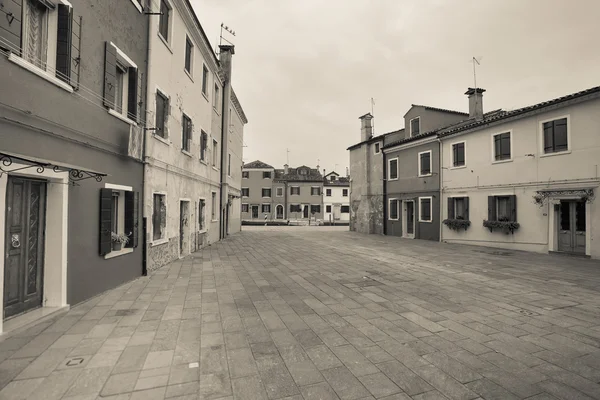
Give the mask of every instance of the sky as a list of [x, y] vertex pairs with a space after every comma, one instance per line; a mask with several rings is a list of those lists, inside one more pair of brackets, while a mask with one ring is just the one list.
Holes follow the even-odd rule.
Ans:
[[484, 111], [518, 108], [600, 85], [600, 1], [596, 0], [451, 0], [191, 0], [200, 21], [214, 48], [218, 43], [221, 22], [233, 29], [237, 35], [224, 34], [235, 46], [233, 65], [233, 86], [249, 121], [244, 130], [244, 162], [260, 160], [280, 169], [289, 157], [290, 166], [306, 165], [344, 174], [349, 164], [348, 147], [360, 141], [360, 116], [371, 111], [371, 98], [374, 98], [375, 136], [405, 127], [403, 116], [413, 103], [468, 112], [468, 101], [464, 93], [474, 82], [472, 57], [480, 59], [476, 72], [477, 86], [486, 89], [483, 101]]

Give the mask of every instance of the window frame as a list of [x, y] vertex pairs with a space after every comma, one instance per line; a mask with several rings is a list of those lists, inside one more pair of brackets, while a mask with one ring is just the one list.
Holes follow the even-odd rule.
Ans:
[[381, 152], [381, 142], [378, 142], [374, 143], [374, 154], [380, 154]]
[[[201, 225], [200, 222], [200, 218], [201, 218], [203, 222], [202, 226], [199, 226], [199, 232], [206, 232], [207, 230], [206, 207], [207, 208], [206, 200], [204, 197], [200, 197], [198, 201], [198, 224]], [[202, 214], [200, 211], [200, 206], [204, 201], [204, 206], [202, 210]]]
[[[173, 7], [168, 0], [159, 0], [160, 4], [159, 11], [161, 14], [159, 17], [159, 22], [158, 26], [157, 33], [159, 37], [172, 53], [170, 46], [172, 37], [172, 25]], [[164, 36], [162, 31], [161, 26], [163, 19], [163, 3], [168, 10], [166, 18], [166, 32], [167, 37]]]
[[[272, 188], [268, 187], [264, 187], [262, 188], [261, 189], [261, 197], [264, 198], [272, 198]], [[267, 190], [269, 191], [269, 195], [267, 196], [265, 196], [265, 190]]]
[[202, 163], [207, 164], [208, 164], [207, 160], [208, 148], [208, 133], [201, 129], [200, 138], [200, 153], [199, 158]]
[[409, 120], [410, 136], [411, 137], [415, 136], [415, 134], [413, 132], [413, 126], [412, 122], [417, 119], [419, 123], [419, 127], [417, 135], [419, 135], [421, 132], [420, 119], [420, 115]]
[[228, 169], [227, 176], [231, 178], [231, 153], [228, 153]]
[[[300, 194], [300, 186], [290, 186], [290, 196], [299, 196]], [[298, 193], [294, 193], [294, 189], [297, 189]]]
[[332, 211], [332, 205], [328, 204], [329, 205], [325, 205], [325, 213], [331, 213]]
[[331, 197], [332, 195], [332, 189], [328, 188], [326, 188], [325, 191], [325, 196], [327, 197]]
[[[138, 126], [137, 122], [130, 118], [129, 117], [129, 98], [130, 94], [129, 89], [129, 80], [131, 76], [129, 69], [132, 68], [136, 69], [136, 76], [139, 80], [139, 69], [136, 63], [131, 60], [127, 55], [112, 42], [109, 42], [116, 52], [116, 57], [117, 65], [119, 64], [128, 70], [126, 72], [127, 80], [124, 79], [121, 91], [123, 104], [122, 105], [122, 111], [120, 112], [116, 109], [116, 105], [114, 101], [112, 103], [113, 107], [108, 107], [107, 109], [108, 113], [125, 122], [133, 126]], [[127, 97], [125, 99], [125, 93], [127, 93]], [[138, 101], [136, 97], [136, 105]], [[139, 96], [139, 93], [135, 94]]]
[[[466, 168], [467, 164], [466, 149], [467, 149], [466, 140], [462, 140], [457, 142], [451, 143], [451, 154], [452, 152], [451, 160], [451, 164], [450, 168], [455, 169]], [[464, 160], [462, 165], [456, 165], [454, 146], [459, 145], [459, 144], [463, 144], [463, 160]]]
[[219, 102], [221, 89], [219, 84], [215, 78], [214, 86], [213, 101], [213, 107], [217, 113], [217, 114], [221, 114], [219, 112]]
[[[272, 172], [270, 171], [262, 171], [263, 179], [272, 179]], [[265, 175], [268, 174], [268, 176]]]
[[[564, 115], [560, 115], [555, 117], [542, 120], [539, 121], [540, 148], [539, 151], [540, 157], [547, 157], [568, 154], [570, 154], [572, 151], [571, 124], [570, 125], [571, 119], [570, 114], [566, 114]], [[566, 119], [567, 133], [567, 150], [545, 153], [544, 137], [544, 128], [543, 130], [544, 123], [555, 121], [555, 120]]]
[[[418, 203], [419, 207], [418, 214], [418, 221], [424, 223], [433, 223], [433, 214], [432, 216], [433, 208], [433, 197], [431, 196], [424, 196], [418, 198]], [[429, 220], [426, 220], [422, 219], [422, 201], [424, 200], [429, 200]]]
[[[242, 187], [241, 190], [241, 196], [246, 198], [250, 197], [249, 193], [250, 195], [249, 187]], [[244, 194], [244, 190], [247, 190], [247, 194], [245, 196]]]
[[[491, 133], [491, 140], [492, 152], [491, 156], [492, 164], [496, 164], [509, 162], [513, 161], [513, 130], [506, 130], [501, 132]], [[496, 137], [504, 134], [508, 134], [510, 143], [509, 150], [510, 148], [510, 157], [503, 159], [496, 159], [496, 147], [495, 145]]]
[[[396, 158], [391, 158], [386, 161], [388, 161], [387, 166], [387, 175], [388, 181], [395, 181], [399, 179], [399, 157], [394, 157]], [[396, 177], [394, 178], [391, 177], [391, 169], [392, 171], [391, 165], [392, 161], [396, 161]]]
[[242, 179], [249, 179], [249, 171], [245, 170], [243, 170], [242, 173]]
[[[319, 186], [311, 186], [311, 196], [322, 196], [321, 187]], [[318, 193], [314, 194], [315, 189], [316, 189]]]
[[[261, 214], [271, 214], [271, 204], [269, 203], [261, 203]], [[268, 209], [268, 211], [265, 211], [265, 207], [269, 208]]]
[[211, 222], [214, 222], [219, 220], [218, 204], [217, 197], [217, 192], [215, 191], [211, 191]]
[[[151, 230], [152, 234], [152, 239], [150, 242], [151, 246], [153, 246], [168, 242], [168, 222], [167, 224], [168, 216], [168, 193], [165, 191], [152, 191], [152, 215], [151, 222], [152, 226]], [[154, 196], [156, 195], [163, 196], [164, 205], [165, 209], [165, 216], [163, 236], [159, 239], [154, 239], [154, 210], [155, 212], [154, 203]]]
[[[465, 217], [463, 220], [468, 221], [470, 220], [470, 209], [469, 211], [470, 204], [470, 200], [469, 196], [459, 195], [457, 196], [448, 196], [446, 203], [446, 211], [449, 215], [445, 216], [449, 219], [454, 219], [454, 220], [458, 219], [457, 206], [457, 200], [462, 200], [464, 209]], [[451, 200], [452, 204], [452, 214], [449, 213], [449, 208], [448, 204]]]
[[[418, 177], [428, 177], [433, 175], [433, 169], [432, 150], [427, 150], [418, 153]], [[429, 153], [429, 173], [425, 174], [422, 174], [422, 162], [421, 155], [428, 153]]]
[[[388, 220], [394, 221], [398, 221], [400, 216], [400, 208], [399, 203], [400, 205], [400, 200], [397, 198], [389, 198], [388, 201]], [[392, 218], [392, 214], [391, 212], [392, 206], [392, 202], [396, 202], [396, 218]]]
[[[189, 78], [193, 81], [194, 54], [194, 50], [195, 46], [189, 35], [186, 34], [186, 39], [184, 57], [184, 70], [187, 74]], [[188, 61], [189, 63], [189, 70], [188, 67]], [[187, 53], [189, 49], [189, 54]]]
[[191, 155], [192, 140], [193, 132], [192, 134], [193, 128], [193, 123], [190, 117], [186, 114], [182, 112], [182, 146], [181, 151], [187, 155]]
[[[241, 212], [244, 213], [248, 213], [250, 209], [249, 207], [249, 203], [241, 203]], [[244, 206], [246, 206], [246, 211], [244, 211]]]
[[208, 102], [208, 82], [209, 72], [208, 68], [205, 63], [203, 63], [202, 78], [201, 87], [201, 91], [203, 95], [206, 99]]
[[212, 166], [213, 168], [218, 170], [218, 154], [219, 144], [217, 140], [213, 136], [212, 149]]
[[283, 197], [284, 195], [284, 187], [279, 186], [281, 187], [276, 187], [276, 197]]
[[[168, 121], [170, 102], [170, 98], [168, 95], [158, 88], [157, 87], [155, 94], [155, 121], [153, 135], [165, 141], [168, 139], [169, 132], [168, 127]], [[161, 130], [162, 134], [156, 133], [159, 131], [158, 126], [158, 97], [162, 98], [164, 102], [163, 117], [163, 125]]]
[[349, 195], [349, 189], [345, 188], [343, 189], [342, 190], [342, 197], [348, 197]]
[[[340, 213], [343, 214], [349, 214], [350, 212], [350, 206], [348, 205], [341, 205], [340, 209]], [[347, 211], [344, 211], [344, 209], [346, 206]]]

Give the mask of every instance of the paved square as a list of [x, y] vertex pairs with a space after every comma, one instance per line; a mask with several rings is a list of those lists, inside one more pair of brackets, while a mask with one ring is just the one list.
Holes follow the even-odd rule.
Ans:
[[67, 314], [0, 341], [0, 399], [198, 399], [349, 399], [600, 399], [600, 262], [590, 260], [355, 234], [344, 228], [304, 227], [249, 227], [242, 233], [73, 308]]

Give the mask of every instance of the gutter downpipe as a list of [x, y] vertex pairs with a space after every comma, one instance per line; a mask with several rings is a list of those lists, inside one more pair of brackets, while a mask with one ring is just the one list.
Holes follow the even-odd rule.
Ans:
[[387, 206], [387, 170], [386, 155], [385, 150], [381, 149], [383, 164], [383, 169], [382, 167], [383, 175], [382, 179], [383, 185], [382, 191], [383, 203], [383, 235], [387, 235], [387, 211], [388, 213]]
[[147, 240], [148, 232], [146, 232], [147, 225], [146, 222], [147, 217], [146, 212], [146, 204], [148, 200], [146, 190], [146, 171], [147, 165], [146, 158], [148, 141], [146, 137], [149, 131], [147, 130], [148, 124], [148, 106], [150, 98], [150, 73], [151, 69], [149, 69], [152, 46], [151, 34], [152, 26], [152, 18], [148, 18], [147, 39], [147, 54], [145, 62], [146, 72], [145, 114], [145, 120], [142, 126], [142, 138], [143, 142], [142, 149], [142, 163], [143, 167], [142, 182], [142, 217], [143, 235], [142, 276], [147, 276], [147, 255], [148, 251], [147, 246]]
[[439, 201], [439, 237], [440, 237], [439, 241], [443, 244], [443, 228], [442, 219], [443, 221], [442, 215], [444, 207], [443, 206], [443, 170], [444, 172], [443, 165], [443, 151], [441, 137], [440, 139], [439, 135], [437, 139], [439, 148], [438, 150], [440, 155], [439, 157], [440, 161], [440, 172], [439, 176], [440, 178], [439, 186], [440, 184], [439, 193], [440, 198]]

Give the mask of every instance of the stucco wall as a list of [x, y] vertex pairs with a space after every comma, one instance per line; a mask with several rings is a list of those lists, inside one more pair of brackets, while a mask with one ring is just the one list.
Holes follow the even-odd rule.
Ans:
[[428, 109], [422, 106], [413, 106], [407, 113], [404, 118], [405, 120], [405, 126], [406, 138], [411, 136], [410, 120], [417, 117], [420, 117], [420, 134], [425, 133], [468, 119], [468, 114], [463, 114], [444, 112]]
[[[323, 219], [323, 200], [322, 196], [323, 188], [323, 184], [321, 181], [317, 182], [303, 182], [289, 181], [287, 189], [287, 197], [288, 201], [287, 210], [290, 219], [303, 219], [303, 216], [301, 212], [291, 212], [290, 209], [291, 205], [297, 204], [302, 205], [306, 204], [311, 205], [320, 205], [321, 211], [318, 213], [312, 214], [309, 209], [309, 217], [312, 219]], [[291, 188], [296, 186], [300, 187], [300, 195], [291, 195]], [[320, 193], [319, 195], [311, 195], [311, 187], [319, 187]]]
[[[262, 213], [262, 204], [271, 204], [272, 200], [275, 195], [275, 191], [273, 188], [273, 183], [274, 169], [244, 169], [244, 171], [248, 171], [249, 177], [241, 180], [241, 187], [249, 189], [249, 197], [244, 197], [241, 199], [241, 203], [248, 204], [248, 212], [241, 213], [242, 219], [252, 219], [252, 205], [259, 205], [259, 212], [258, 219], [264, 219], [264, 213]], [[262, 188], [271, 188], [271, 198], [262, 198]], [[267, 172], [267, 171], [271, 173], [271, 178], [263, 178], [263, 172]]]
[[[388, 207], [386, 221], [386, 235], [391, 236], [406, 236], [404, 222], [407, 210], [404, 204], [400, 203], [398, 207], [398, 220], [390, 220], [389, 204], [391, 199], [406, 200], [414, 200], [414, 239], [439, 241], [440, 233], [440, 208], [439, 191], [428, 192], [420, 192], [404, 193], [392, 192], [387, 194], [385, 207]], [[422, 222], [419, 217], [421, 212], [419, 198], [423, 197], [431, 197], [431, 222]]]
[[[333, 212], [333, 204], [340, 204], [344, 206], [350, 206], [349, 187], [333, 186], [323, 186], [323, 217], [324, 221], [329, 222], [330, 220], [333, 222], [349, 222], [350, 218], [350, 213], [340, 213], [338, 220], [334, 220]], [[327, 205], [331, 205], [332, 209], [331, 213], [326, 212]], [[343, 196], [343, 191], [344, 189], [348, 191], [348, 196]], [[332, 190], [331, 191], [331, 196], [326, 195], [328, 189]]]
[[[374, 153], [374, 144], [366, 143], [357, 148], [350, 150], [350, 175], [351, 179], [350, 196], [350, 230], [365, 233], [372, 233], [383, 234], [383, 157], [381, 152], [377, 154]], [[367, 164], [369, 177], [367, 178]]]

